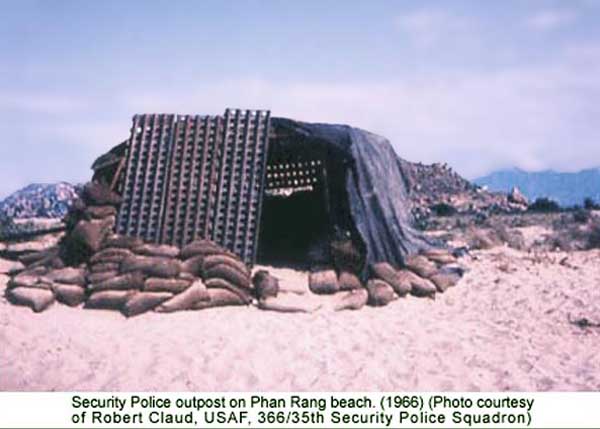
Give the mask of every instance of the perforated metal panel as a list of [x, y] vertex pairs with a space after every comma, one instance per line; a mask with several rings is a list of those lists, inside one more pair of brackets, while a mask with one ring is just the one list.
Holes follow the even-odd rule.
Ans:
[[143, 238], [150, 242], [183, 245], [197, 238], [208, 238], [236, 253], [248, 264], [254, 263], [256, 252], [268, 143], [270, 116], [268, 111], [247, 111], [227, 109], [224, 116], [160, 115], [135, 115], [128, 150], [122, 200], [116, 232]]
[[271, 196], [288, 196], [298, 192], [309, 192], [322, 185], [323, 179], [325, 174], [323, 162], [318, 159], [307, 160], [298, 159], [293, 161], [271, 161], [267, 166], [265, 194]]

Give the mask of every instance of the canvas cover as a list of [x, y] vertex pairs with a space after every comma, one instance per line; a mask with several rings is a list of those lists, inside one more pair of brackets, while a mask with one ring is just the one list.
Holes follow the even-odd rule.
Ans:
[[364, 130], [345, 125], [306, 123], [283, 118], [272, 118], [272, 126], [281, 132], [300, 136], [294, 140], [306, 146], [307, 151], [313, 145], [323, 146], [330, 152], [332, 161], [346, 166], [344, 182], [345, 192], [330, 192], [331, 205], [333, 209], [341, 207], [348, 207], [353, 225], [358, 232], [367, 252], [367, 262], [389, 262], [397, 266], [402, 266], [404, 256], [433, 247], [436, 243], [414, 228], [409, 201], [406, 176], [402, 167], [402, 162], [387, 139]]

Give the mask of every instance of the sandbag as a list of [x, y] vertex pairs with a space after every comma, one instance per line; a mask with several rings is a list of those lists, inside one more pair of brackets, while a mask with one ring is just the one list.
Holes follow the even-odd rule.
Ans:
[[97, 219], [102, 219], [113, 216], [117, 216], [117, 211], [115, 207], [111, 206], [89, 206], [84, 209], [83, 214], [84, 218], [88, 220]]
[[404, 264], [406, 268], [412, 271], [421, 277], [425, 278], [429, 278], [437, 272], [437, 268], [436, 264], [430, 261], [426, 257], [419, 255], [414, 255], [406, 258]]
[[104, 206], [108, 205], [113, 206], [118, 206], [121, 202], [121, 197], [110, 189], [108, 186], [95, 182], [89, 182], [84, 185], [82, 192], [82, 200], [89, 206]]
[[250, 289], [251, 287], [250, 276], [230, 266], [226, 265], [217, 265], [208, 270], [203, 273], [203, 277], [204, 281], [215, 278], [220, 278], [228, 281], [234, 285], [240, 287]]
[[208, 301], [200, 301], [195, 303], [192, 308], [196, 310], [215, 307], [226, 306], [247, 305], [247, 303], [236, 294], [233, 292], [227, 289], [210, 288], [207, 290], [210, 298]]
[[205, 256], [201, 255], [197, 255], [189, 258], [184, 261], [181, 265], [182, 272], [190, 274], [196, 277], [203, 277], [203, 260]]
[[118, 310], [120, 311], [129, 298], [139, 292], [128, 290], [123, 290], [119, 291], [115, 290], [109, 290], [105, 291], [93, 292], [86, 301], [84, 307], [84, 308], [99, 309], [107, 309]]
[[56, 283], [52, 287], [57, 300], [69, 306], [76, 306], [82, 303], [85, 299], [85, 290], [82, 286], [67, 284], [61, 284]]
[[43, 276], [49, 272], [50, 272], [50, 269], [46, 267], [42, 266], [37, 266], [39, 267], [28, 267], [22, 271], [17, 274], [21, 275], [25, 275], [39, 277], [39, 276]]
[[64, 284], [84, 286], [86, 283], [85, 274], [85, 270], [71, 267], [66, 268], [59, 269], [48, 272], [44, 277], [50, 281], [59, 283]]
[[16, 276], [12, 277], [9, 281], [7, 285], [8, 288], [25, 287], [30, 287], [28, 288], [35, 287], [40, 281], [40, 277], [35, 275], [30, 275], [26, 273], [21, 273]]
[[435, 285], [430, 281], [419, 276], [413, 272], [409, 270], [399, 270], [398, 273], [399, 276], [402, 281], [410, 283], [411, 287], [411, 294], [420, 297], [431, 296], [435, 295], [437, 289]]
[[275, 296], [277, 296], [279, 289], [279, 280], [275, 277], [271, 275], [267, 270], [259, 270], [253, 275], [252, 281], [255, 291], [256, 296], [260, 299]]
[[181, 263], [179, 260], [170, 258], [145, 256], [133, 256], [127, 258], [121, 263], [120, 272], [125, 273], [136, 271], [143, 272], [146, 276], [153, 277], [172, 278], [177, 277], [181, 269]]
[[40, 266], [45, 266], [49, 267], [53, 265], [52, 261], [59, 255], [59, 248], [53, 247], [39, 252], [35, 252], [35, 258], [28, 259], [26, 258], [19, 258], [20, 262], [29, 261], [25, 264], [28, 268], [32, 268]]
[[87, 275], [87, 279], [88, 283], [93, 284], [101, 283], [105, 281], [119, 276], [119, 275], [118, 271], [103, 271], [105, 272], [91, 273]]
[[325, 269], [321, 270], [316, 270], [311, 272], [309, 276], [309, 287], [310, 291], [316, 294], [331, 294], [339, 291], [339, 286], [336, 273], [333, 269]]
[[338, 293], [335, 297], [336, 301], [334, 304], [333, 309], [336, 311], [349, 310], [358, 310], [362, 308], [367, 302], [369, 297], [368, 292], [365, 288], [361, 288], [345, 292]]
[[134, 248], [138, 247], [144, 244], [142, 239], [135, 237], [123, 235], [113, 234], [106, 239], [103, 245], [103, 248], [115, 248], [126, 249], [130, 250]]
[[174, 294], [178, 294], [189, 288], [192, 284], [192, 280], [182, 278], [170, 279], [152, 277], [145, 279], [143, 290], [151, 292], [169, 292]]
[[196, 280], [198, 277], [193, 275], [193, 274], [186, 272], [183, 271], [183, 268], [178, 277], [178, 279], [188, 280], [192, 282]]
[[432, 249], [422, 253], [426, 258], [435, 263], [441, 265], [456, 263], [457, 260], [455, 256], [451, 254], [450, 250], [444, 249]]
[[352, 290], [363, 289], [361, 282], [357, 275], [346, 271], [342, 271], [339, 275], [338, 279], [339, 287], [340, 291], [348, 291]]
[[130, 317], [141, 314], [153, 309], [165, 301], [170, 299], [173, 295], [173, 294], [166, 292], [139, 292], [129, 298], [122, 308], [122, 312], [125, 316]]
[[367, 283], [366, 287], [368, 294], [368, 304], [372, 306], [384, 306], [392, 301], [397, 298], [397, 296], [394, 291], [391, 285], [384, 281], [380, 279], [370, 279]]
[[230, 254], [214, 254], [210, 255], [206, 255], [203, 260], [203, 266], [202, 264], [203, 273], [219, 265], [227, 265], [248, 276], [250, 276], [250, 272], [248, 268], [237, 256]]
[[436, 286], [438, 292], [444, 293], [448, 288], [456, 285], [460, 281], [461, 277], [457, 274], [453, 273], [437, 273], [430, 278], [431, 282]]
[[24, 264], [18, 261], [4, 259], [0, 258], [0, 274], [6, 274], [10, 275], [17, 274], [25, 269]]
[[20, 287], [7, 290], [6, 293], [7, 298], [12, 304], [26, 306], [30, 308], [35, 312], [40, 312], [46, 309], [54, 302], [55, 298], [51, 290], [47, 289]]
[[89, 284], [92, 291], [111, 290], [130, 290], [134, 289], [139, 290], [143, 288], [145, 278], [143, 274], [139, 272], [132, 272], [108, 279], [102, 282]]
[[180, 251], [178, 247], [169, 245], [149, 244], [143, 244], [132, 249], [135, 254], [146, 256], [151, 256], [162, 257], [175, 258], [179, 255]]
[[210, 297], [206, 287], [201, 280], [197, 280], [184, 291], [172, 297], [155, 308], [155, 311], [165, 313], [184, 310], [188, 310], [193, 308], [193, 305], [200, 301], [206, 301], [210, 300]]
[[282, 293], [275, 297], [269, 297], [258, 300], [258, 309], [288, 313], [311, 313], [319, 309], [321, 305], [314, 302], [309, 302], [306, 298], [296, 294], [290, 293]]
[[119, 271], [120, 265], [120, 263], [114, 262], [102, 262], [100, 263], [95, 263], [91, 265], [89, 269], [91, 273], [100, 273], [110, 271]]
[[23, 265], [27, 266], [33, 263], [43, 259], [47, 257], [51, 253], [55, 255], [56, 250], [53, 248], [45, 250], [26, 253], [17, 257], [17, 260], [21, 262]]
[[27, 268], [35, 268], [41, 266], [46, 267], [50, 269], [61, 269], [65, 267], [63, 260], [57, 255], [53, 255], [37, 261], [29, 265]]
[[90, 264], [111, 263], [120, 263], [124, 260], [128, 258], [133, 256], [132, 252], [127, 249], [122, 248], [110, 247], [106, 247], [93, 255], [90, 259]]
[[68, 241], [77, 246], [80, 247], [80, 251], [90, 254], [98, 252], [105, 238], [109, 235], [114, 224], [114, 217], [103, 220], [90, 220], [92, 221], [83, 220], [79, 221], [67, 238]]
[[371, 269], [372, 277], [382, 280], [391, 286], [396, 294], [401, 297], [404, 296], [411, 291], [411, 286], [410, 282], [403, 281], [398, 275], [398, 271], [392, 267], [389, 263], [381, 262], [379, 263], [371, 264]]
[[204, 256], [212, 254], [222, 253], [226, 253], [226, 250], [213, 242], [208, 240], [204, 240], [196, 240], [188, 244], [182, 248], [180, 254], [180, 258], [185, 260], [192, 257], [197, 256]]
[[205, 281], [205, 284], [208, 289], [225, 289], [230, 291], [236, 294], [245, 304], [249, 304], [252, 300], [252, 296], [248, 289], [239, 287], [233, 284], [227, 280], [219, 278], [213, 278]]

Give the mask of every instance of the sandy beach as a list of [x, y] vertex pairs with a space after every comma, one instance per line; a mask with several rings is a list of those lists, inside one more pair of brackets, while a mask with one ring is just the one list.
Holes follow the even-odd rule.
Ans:
[[[27, 308], [10, 305], [3, 297], [0, 306], [0, 389], [22, 391], [109, 390], [141, 391], [152, 390], [185, 391], [274, 391], [307, 390], [330, 391], [410, 390], [475, 391], [532, 390], [573, 391], [600, 390], [600, 361], [597, 357], [600, 329], [578, 327], [568, 321], [584, 317], [596, 322], [600, 315], [600, 251], [536, 254], [500, 248], [477, 252], [461, 260], [470, 270], [457, 286], [434, 299], [402, 298], [383, 308], [366, 307], [359, 311], [332, 312], [326, 299], [303, 295], [305, 299], [322, 301], [323, 306], [312, 314], [288, 314], [234, 307], [167, 314], [150, 313], [128, 319], [113, 311], [85, 310], [58, 304], [38, 315]], [[290, 270], [273, 270], [285, 289], [304, 290], [307, 274]], [[7, 277], [1, 276], [2, 296]]]

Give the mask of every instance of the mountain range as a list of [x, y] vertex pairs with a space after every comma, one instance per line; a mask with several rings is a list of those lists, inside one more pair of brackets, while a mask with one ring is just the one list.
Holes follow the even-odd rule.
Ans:
[[553, 199], [561, 205], [566, 206], [582, 205], [585, 198], [592, 198], [595, 202], [600, 202], [600, 168], [587, 169], [576, 172], [558, 172], [551, 170], [535, 172], [530, 172], [515, 168], [495, 171], [473, 181], [480, 186], [486, 186], [489, 191], [510, 192], [513, 187], [517, 187], [525, 196], [532, 200], [542, 197]]

